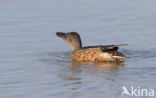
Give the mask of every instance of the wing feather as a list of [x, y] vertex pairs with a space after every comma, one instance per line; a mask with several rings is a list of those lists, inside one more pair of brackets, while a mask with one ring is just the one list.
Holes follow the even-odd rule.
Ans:
[[84, 47], [81, 49], [92, 48], [100, 48], [103, 52], [113, 50], [118, 50], [119, 48], [119, 46], [124, 46], [128, 44], [120, 44], [118, 45], [104, 45], [90, 46]]

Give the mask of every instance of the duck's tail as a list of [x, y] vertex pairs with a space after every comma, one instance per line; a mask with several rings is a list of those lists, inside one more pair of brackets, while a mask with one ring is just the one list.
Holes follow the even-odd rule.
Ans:
[[127, 58], [129, 57], [124, 55], [122, 56], [111, 56], [114, 58], [124, 58], [122, 59]]

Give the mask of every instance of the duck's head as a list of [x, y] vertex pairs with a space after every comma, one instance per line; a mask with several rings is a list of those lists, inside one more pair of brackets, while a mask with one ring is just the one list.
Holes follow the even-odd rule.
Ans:
[[68, 42], [72, 49], [72, 51], [74, 51], [78, 49], [82, 48], [82, 44], [80, 36], [77, 32], [68, 32], [70, 33], [57, 32], [56, 35], [61, 38]]

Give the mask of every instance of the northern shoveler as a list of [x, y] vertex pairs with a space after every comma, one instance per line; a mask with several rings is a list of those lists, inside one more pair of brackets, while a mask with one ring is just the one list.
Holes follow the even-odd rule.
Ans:
[[68, 43], [71, 47], [72, 48], [72, 52], [70, 56], [72, 60], [77, 61], [87, 61], [96, 62], [103, 61], [118, 62], [122, 62], [125, 60], [123, 59], [127, 57], [127, 56], [124, 55], [117, 51], [119, 47], [120, 46], [127, 45], [127, 44], [111, 45], [102, 45], [92, 46], [82, 47], [82, 44], [80, 36], [77, 32], [68, 32], [70, 33], [57, 32], [56, 35], [61, 38], [68, 42]]

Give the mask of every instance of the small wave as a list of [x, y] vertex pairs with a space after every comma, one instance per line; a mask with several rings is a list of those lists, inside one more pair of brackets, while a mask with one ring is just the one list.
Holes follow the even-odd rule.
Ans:
[[131, 58], [135, 58], [133, 57], [138, 58], [151, 58], [156, 57], [156, 49], [151, 49], [153, 50], [121, 50], [123, 54], [124, 54], [130, 57]]
[[42, 58], [38, 60], [40, 61], [40, 62], [48, 64], [52, 64], [65, 63], [70, 61], [69, 55], [71, 54], [68, 52], [60, 52], [62, 53], [58, 52], [60, 53], [56, 52], [50, 52], [52, 53], [48, 52], [50, 53], [43, 53], [41, 54]]

